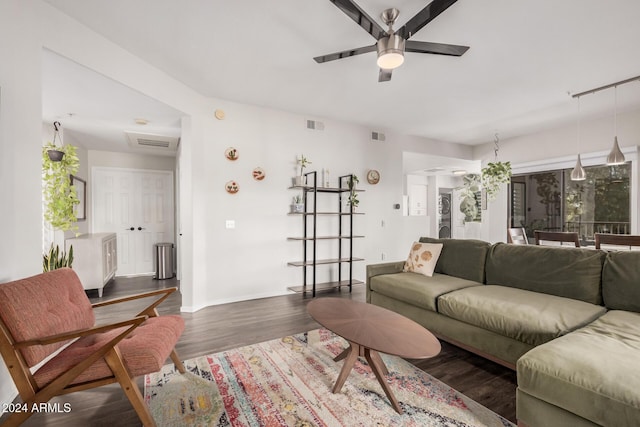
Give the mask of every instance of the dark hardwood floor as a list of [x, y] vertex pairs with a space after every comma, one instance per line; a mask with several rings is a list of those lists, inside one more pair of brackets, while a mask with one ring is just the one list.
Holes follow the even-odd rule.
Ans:
[[[294, 294], [279, 297], [267, 298], [208, 307], [194, 313], [181, 313], [186, 322], [186, 328], [177, 346], [177, 351], [181, 358], [185, 359], [269, 340], [313, 329], [320, 327], [306, 312], [306, 305], [312, 298]], [[422, 369], [474, 400], [515, 423], [515, 400], [516, 378], [515, 372], [459, 348], [443, 342], [441, 354], [431, 359], [413, 362]], [[69, 413], [42, 413], [33, 415], [23, 426], [139, 426], [140, 422], [130, 404], [116, 383], [108, 386], [55, 398], [52, 402], [68, 403], [72, 406]], [[98, 298], [97, 291], [88, 291], [89, 298], [94, 302], [165, 287], [180, 286], [175, 279], [158, 281], [148, 277], [117, 278], [105, 287], [102, 299]], [[136, 309], [144, 307], [144, 302], [136, 301], [115, 309], [112, 305], [102, 308], [95, 314], [99, 325], [136, 314]], [[318, 296], [336, 296], [365, 301], [365, 288], [361, 285], [354, 287], [353, 292], [344, 291], [331, 291], [323, 293]], [[159, 307], [159, 313], [180, 313], [181, 297], [177, 291]], [[142, 378], [138, 378], [138, 383], [142, 392]]]

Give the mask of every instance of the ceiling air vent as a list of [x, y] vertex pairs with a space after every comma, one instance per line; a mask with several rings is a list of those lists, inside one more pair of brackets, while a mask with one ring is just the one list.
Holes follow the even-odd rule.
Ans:
[[371, 133], [371, 140], [374, 141], [379, 141], [384, 142], [386, 138], [384, 133], [373, 131]]
[[324, 123], [319, 121], [310, 120], [306, 120], [307, 125], [307, 129], [316, 130], [320, 130], [320, 131], [324, 130]]
[[174, 137], [159, 135], [145, 134], [133, 132], [125, 132], [128, 138], [130, 146], [136, 148], [154, 149], [155, 150], [167, 152], [176, 152], [179, 141], [179, 137]]

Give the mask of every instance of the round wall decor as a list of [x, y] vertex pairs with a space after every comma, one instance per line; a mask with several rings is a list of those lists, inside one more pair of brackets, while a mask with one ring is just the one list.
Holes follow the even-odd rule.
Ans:
[[378, 183], [380, 179], [380, 173], [376, 170], [369, 170], [367, 174], [367, 181], [369, 184], [373, 184], [373, 185]]
[[230, 194], [234, 194], [238, 192], [239, 191], [239, 187], [237, 183], [237, 182], [233, 181], [228, 181], [225, 185], [225, 190]]
[[252, 175], [255, 180], [260, 181], [264, 179], [265, 177], [265, 173], [263, 169], [259, 167], [255, 168], [254, 168], [252, 172]]
[[238, 150], [232, 147], [230, 147], [225, 150], [225, 157], [229, 160], [234, 161], [238, 159], [239, 157], [239, 155]]

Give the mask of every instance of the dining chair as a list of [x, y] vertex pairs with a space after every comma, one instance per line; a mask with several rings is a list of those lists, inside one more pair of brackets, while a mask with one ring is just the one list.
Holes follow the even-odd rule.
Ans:
[[601, 233], [595, 233], [595, 249], [601, 249], [601, 245], [606, 245], [625, 246], [629, 247], [629, 251], [634, 246], [640, 246], [640, 235], [617, 234]]
[[514, 228], [508, 228], [508, 242], [514, 244], [528, 244], [528, 239], [524, 227], [516, 227]]
[[564, 243], [573, 243], [576, 247], [580, 247], [579, 237], [577, 232], [553, 232], [534, 230], [535, 244], [540, 246], [542, 241], [548, 241], [559, 242], [561, 246]]

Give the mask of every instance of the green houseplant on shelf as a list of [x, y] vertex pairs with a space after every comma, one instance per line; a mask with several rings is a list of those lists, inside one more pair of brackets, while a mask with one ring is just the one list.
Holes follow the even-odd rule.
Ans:
[[350, 206], [352, 211], [355, 211], [359, 204], [359, 200], [357, 196], [356, 188], [356, 184], [360, 182], [357, 176], [352, 174], [349, 180], [349, 195], [347, 201], [347, 205]]
[[[77, 230], [77, 219], [74, 209], [79, 202], [75, 187], [71, 184], [71, 175], [78, 173], [79, 161], [76, 151], [76, 147], [69, 145], [56, 146], [54, 142], [49, 142], [42, 147], [42, 173], [44, 208], [44, 220], [54, 228], [62, 231]], [[73, 260], [72, 247], [68, 256], [61, 252], [57, 245], [52, 244], [49, 253], [43, 255], [43, 266], [58, 268], [65, 266], [70, 266]], [[53, 150], [60, 151], [65, 155], [51, 158], [49, 152]], [[56, 126], [56, 135], [58, 131]]]
[[306, 184], [306, 178], [304, 175], [304, 169], [313, 162], [310, 161], [302, 154], [298, 160], [297, 158], [297, 164], [299, 165], [300, 169], [300, 174], [294, 178], [294, 186], [305, 186]]

